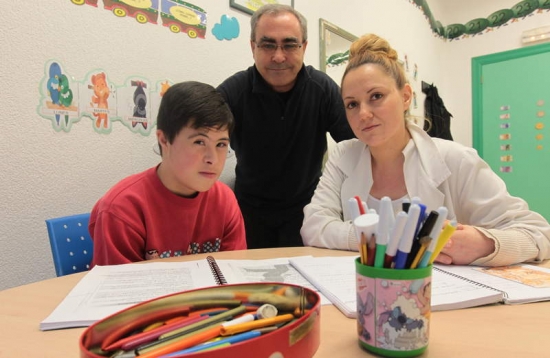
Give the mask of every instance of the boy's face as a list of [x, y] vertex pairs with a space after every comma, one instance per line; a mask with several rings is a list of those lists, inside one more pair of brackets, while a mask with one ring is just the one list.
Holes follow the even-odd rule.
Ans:
[[157, 130], [157, 137], [159, 144], [162, 148], [162, 162], [158, 170], [159, 178], [168, 189], [176, 194], [187, 197], [193, 196], [198, 192], [207, 191], [219, 177], [223, 169], [226, 159], [229, 146], [229, 135], [227, 129], [219, 130], [212, 128], [203, 128], [195, 129], [191, 127], [183, 127], [170, 144], [161, 130]]

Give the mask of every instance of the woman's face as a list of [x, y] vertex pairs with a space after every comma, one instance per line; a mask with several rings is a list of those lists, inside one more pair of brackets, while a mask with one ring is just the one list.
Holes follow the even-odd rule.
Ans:
[[405, 112], [409, 107], [412, 95], [411, 85], [406, 84], [403, 89], [398, 89], [395, 80], [384, 72], [381, 66], [376, 64], [364, 64], [348, 72], [342, 83], [342, 95], [349, 124], [357, 138], [373, 148], [389, 145], [405, 145], [408, 140], [408, 133], [405, 126]]

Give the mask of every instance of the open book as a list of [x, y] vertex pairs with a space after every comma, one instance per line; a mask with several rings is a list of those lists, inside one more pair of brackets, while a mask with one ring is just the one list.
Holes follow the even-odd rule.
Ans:
[[[550, 269], [528, 265], [518, 265], [496, 268], [484, 268], [468, 266], [454, 266], [434, 265], [432, 277], [431, 310], [438, 311], [465, 308], [495, 303], [523, 303], [550, 300]], [[356, 317], [356, 290], [354, 257], [307, 257], [291, 258], [290, 263], [337, 307], [348, 317], [352, 318]]]
[[[144, 264], [137, 263], [111, 266], [96, 266], [86, 274], [49, 316], [40, 323], [40, 330], [47, 330], [87, 326], [118, 311], [138, 303], [161, 296], [183, 291], [213, 286], [226, 283], [230, 284], [256, 282], [279, 282], [299, 285], [319, 291], [290, 265], [288, 258], [283, 258], [256, 260], [216, 260], [210, 258], [201, 260], [182, 262], [155, 262]], [[329, 300], [321, 295], [321, 304], [331, 304]]]

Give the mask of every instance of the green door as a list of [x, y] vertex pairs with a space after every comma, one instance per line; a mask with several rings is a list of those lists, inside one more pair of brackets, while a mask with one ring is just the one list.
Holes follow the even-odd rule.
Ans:
[[480, 155], [506, 183], [509, 191], [512, 195], [521, 197], [527, 201], [531, 209], [538, 212], [550, 221], [550, 44], [542, 44], [514, 50], [478, 57], [472, 59], [473, 107], [473, 145]]

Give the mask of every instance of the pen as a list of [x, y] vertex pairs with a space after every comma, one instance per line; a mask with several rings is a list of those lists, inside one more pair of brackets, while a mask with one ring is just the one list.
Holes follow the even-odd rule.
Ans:
[[386, 250], [384, 261], [384, 268], [391, 268], [393, 260], [398, 248], [399, 243], [399, 239], [401, 238], [408, 216], [405, 211], [402, 211], [397, 214], [395, 219], [395, 223], [390, 233], [389, 240]]
[[419, 269], [428, 266], [429, 261], [437, 243], [438, 239], [443, 227], [444, 222], [447, 218], [448, 212], [448, 208], [442, 206], [437, 209], [438, 217], [429, 236], [432, 238], [431, 242], [425, 251], [418, 265]]
[[387, 246], [388, 242], [389, 230], [390, 230], [393, 213], [392, 205], [390, 197], [385, 196], [380, 200], [379, 217], [379, 221], [377, 226], [376, 237], [376, 247], [374, 263], [374, 267], [381, 268], [384, 266], [384, 260]]
[[418, 235], [420, 229], [423, 224], [425, 219], [426, 219], [426, 205], [420, 203], [418, 204], [420, 207], [420, 212], [416, 228], [415, 229], [415, 238], [419, 236]]
[[184, 332], [192, 331], [192, 330], [197, 328], [201, 328], [213, 323], [218, 323], [232, 318], [233, 316], [241, 314], [246, 311], [246, 307], [243, 305], [237, 307], [218, 314], [213, 316], [208, 316], [208, 318], [202, 321], [193, 324], [164, 334], [160, 336], [160, 339], [172, 337]]
[[152, 347], [150, 350], [137, 352], [140, 358], [149, 358], [156, 357], [187, 348], [188, 348], [219, 336], [221, 327], [218, 323], [217, 325], [206, 327], [198, 331], [186, 334], [170, 341], [166, 344]]
[[252, 330], [254, 331], [250, 331], [243, 333], [237, 334], [233, 336], [227, 337], [214, 342], [207, 343], [175, 352], [167, 355], [164, 357], [175, 357], [180, 355], [194, 352], [199, 351], [203, 349], [217, 346], [221, 344], [228, 343], [236, 343], [240, 342], [260, 336], [261, 332], [257, 330]]
[[433, 264], [433, 263], [449, 239], [456, 229], [457, 227], [457, 221], [453, 220], [445, 226], [445, 227], [439, 236], [437, 240], [437, 243], [435, 248], [430, 259], [429, 264]]
[[222, 326], [219, 333], [223, 336], [227, 336], [255, 329], [287, 322], [295, 318], [293, 314], [284, 314], [273, 317], [261, 319], [250, 322], [233, 325], [225, 327]]
[[410, 269], [414, 269], [418, 267], [417, 266], [427, 247], [430, 243], [432, 241], [433, 241], [431, 237], [427, 236], [424, 236], [419, 239], [420, 244], [420, 248], [416, 254], [414, 259], [410, 265]]
[[126, 352], [146, 343], [148, 343], [156, 339], [163, 334], [171, 331], [191, 324], [197, 322], [201, 321], [208, 318], [207, 316], [198, 316], [194, 317], [191, 317], [171, 324], [167, 324], [152, 331], [138, 333], [124, 338], [116, 342], [110, 346], [106, 347], [106, 351], [114, 350], [120, 348]]
[[[424, 237], [429, 236], [439, 215], [437, 211], [431, 211], [430, 213], [422, 225], [422, 226], [415, 237], [407, 260], [406, 267], [411, 267], [412, 262], [416, 257], [421, 247], [421, 242], [420, 240]], [[429, 244], [425, 239], [423, 243]], [[422, 214], [422, 206], [421, 208], [421, 216]]]
[[[247, 308], [243, 305], [239, 306], [214, 316], [197, 316], [200, 317], [207, 317], [206, 319], [193, 323], [182, 328], [179, 328], [163, 334], [159, 336], [157, 340], [141, 345], [135, 349], [140, 354], [144, 354], [158, 349], [159, 348], [171, 345], [175, 341], [192, 334], [199, 333], [212, 327], [215, 325], [220, 328], [222, 322], [230, 319], [234, 316], [244, 313]], [[180, 347], [176, 349], [181, 349], [185, 347]]]
[[402, 202], [402, 212], [403, 210], [406, 214], [407, 213], [409, 208], [411, 204], [410, 200], [406, 199], [405, 198]]
[[399, 241], [398, 248], [394, 260], [394, 269], [405, 269], [408, 255], [411, 249], [413, 238], [414, 240], [414, 234], [420, 213], [420, 206], [417, 204], [411, 204], [409, 208], [407, 220], [401, 237]]

